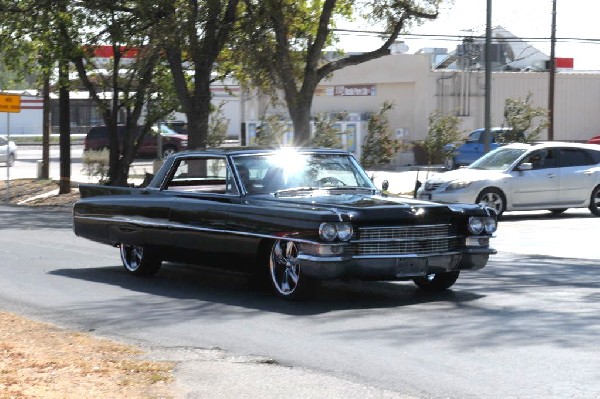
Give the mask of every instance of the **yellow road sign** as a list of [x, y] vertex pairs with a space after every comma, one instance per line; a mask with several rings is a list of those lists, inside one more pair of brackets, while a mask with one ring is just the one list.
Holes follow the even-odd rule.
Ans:
[[21, 95], [5, 94], [0, 94], [0, 112], [8, 112], [17, 113], [21, 112]]

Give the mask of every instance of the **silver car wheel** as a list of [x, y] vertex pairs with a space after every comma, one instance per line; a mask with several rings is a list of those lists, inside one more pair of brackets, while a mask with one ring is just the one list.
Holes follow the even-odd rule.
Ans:
[[482, 191], [477, 198], [476, 203], [485, 205], [496, 210], [498, 217], [505, 211], [506, 206], [506, 202], [504, 197], [502, 193], [498, 190], [494, 188], [489, 188]]
[[162, 262], [157, 251], [151, 248], [142, 246], [134, 245], [120, 244], [120, 253], [122, 262], [127, 271], [133, 275], [142, 276], [150, 276], [156, 274], [160, 267]]
[[300, 280], [300, 267], [297, 262], [298, 251], [295, 243], [283, 241], [276, 241], [272, 248], [269, 261], [270, 273], [272, 282], [277, 294], [286, 297], [293, 296], [299, 286]]
[[600, 186], [596, 186], [592, 192], [591, 196], [590, 201], [589, 209], [592, 214], [596, 216], [600, 216]]
[[144, 249], [142, 246], [136, 246], [121, 244], [120, 249], [120, 253], [122, 262], [124, 266], [128, 271], [132, 272], [136, 272], [139, 268], [143, 259], [143, 255]]
[[168, 147], [163, 150], [163, 158], [166, 158], [176, 153], [177, 152], [175, 148], [171, 147]]

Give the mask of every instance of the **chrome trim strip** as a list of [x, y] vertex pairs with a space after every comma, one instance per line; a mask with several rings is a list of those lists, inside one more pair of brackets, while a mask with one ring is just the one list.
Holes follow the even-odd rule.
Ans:
[[322, 242], [285, 236], [279, 236], [266, 234], [262, 234], [238, 231], [191, 226], [177, 223], [159, 223], [147, 221], [116, 217], [94, 217], [75, 215], [75, 219], [89, 220], [137, 225], [141, 227], [150, 227], [185, 230], [223, 234], [230, 234], [278, 240], [284, 240], [298, 243], [302, 243], [316, 245], [325, 245]]

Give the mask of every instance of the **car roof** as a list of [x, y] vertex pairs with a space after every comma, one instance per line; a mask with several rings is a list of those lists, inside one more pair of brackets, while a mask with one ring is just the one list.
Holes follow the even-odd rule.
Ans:
[[349, 154], [348, 151], [337, 149], [293, 147], [221, 147], [217, 148], [201, 149], [193, 150], [189, 150], [178, 153], [180, 155], [204, 155], [208, 154], [225, 156], [228, 155], [232, 156], [241, 155], [254, 155], [274, 153], [283, 150], [302, 152], [308, 152], [326, 154]]
[[508, 144], [500, 148], [510, 148], [531, 149], [554, 148], [581, 148], [594, 150], [596, 151], [600, 150], [597, 146], [598, 145], [583, 143], [564, 142], [558, 141], [540, 141], [542, 142], [528, 143], [514, 143]]

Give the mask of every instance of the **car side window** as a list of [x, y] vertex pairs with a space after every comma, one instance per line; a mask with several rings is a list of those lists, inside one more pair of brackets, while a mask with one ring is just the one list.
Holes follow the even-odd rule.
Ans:
[[564, 148], [560, 150], [560, 163], [561, 167], [583, 166], [590, 165], [594, 164], [593, 160], [584, 150], [573, 148]]
[[556, 150], [552, 149], [544, 149], [532, 152], [529, 156], [524, 159], [523, 163], [531, 163], [533, 167], [533, 170], [552, 168], [557, 167]]
[[166, 190], [177, 191], [218, 194], [239, 194], [233, 178], [232, 174], [225, 157], [203, 157], [201, 158], [185, 158], [176, 162], [172, 175], [166, 185]]

